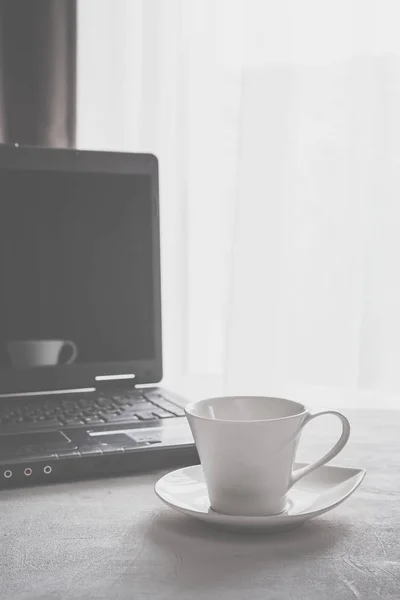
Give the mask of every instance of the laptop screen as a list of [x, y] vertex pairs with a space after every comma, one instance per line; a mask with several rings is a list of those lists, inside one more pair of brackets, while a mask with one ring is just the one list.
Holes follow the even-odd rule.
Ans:
[[154, 340], [153, 265], [151, 183], [149, 175], [136, 174], [85, 173], [2, 170], [0, 177], [0, 369], [31, 368], [56, 365], [119, 362], [150, 359], [155, 355]]

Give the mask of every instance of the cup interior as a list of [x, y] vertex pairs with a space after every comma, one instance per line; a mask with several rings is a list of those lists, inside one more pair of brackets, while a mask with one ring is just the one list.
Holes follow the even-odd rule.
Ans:
[[211, 420], [237, 422], [250, 421], [260, 421], [282, 419], [287, 418], [304, 413], [307, 410], [303, 404], [290, 400], [278, 398], [257, 396], [233, 396], [231, 397], [221, 397], [202, 400], [187, 405], [185, 409], [187, 414], [198, 418]]

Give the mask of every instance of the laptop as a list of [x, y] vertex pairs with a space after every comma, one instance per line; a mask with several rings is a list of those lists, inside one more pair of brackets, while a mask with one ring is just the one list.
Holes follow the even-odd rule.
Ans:
[[154, 155], [51, 149], [2, 145], [0, 149], [0, 488], [117, 474], [197, 463], [198, 457], [183, 409], [185, 400], [159, 386], [162, 376], [158, 162]]

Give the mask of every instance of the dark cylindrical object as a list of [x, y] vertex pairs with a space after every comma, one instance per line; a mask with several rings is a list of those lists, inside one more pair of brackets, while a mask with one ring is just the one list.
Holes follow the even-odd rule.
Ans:
[[0, 0], [0, 142], [59, 147], [73, 147], [75, 143], [76, 115], [76, 0]]

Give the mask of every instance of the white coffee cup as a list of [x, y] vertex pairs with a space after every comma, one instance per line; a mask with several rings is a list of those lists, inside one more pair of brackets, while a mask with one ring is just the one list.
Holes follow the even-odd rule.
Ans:
[[71, 356], [63, 364], [71, 364], [76, 358], [78, 353], [76, 344], [72, 341], [68, 340], [25, 340], [21, 341], [10, 341], [7, 345], [7, 349], [13, 366], [17, 368], [23, 368], [58, 365], [60, 354], [63, 348], [67, 345], [71, 350]]
[[[207, 486], [212, 510], [229, 515], [252, 516], [277, 515], [285, 510], [288, 490], [302, 477], [329, 461], [339, 453], [348, 441], [350, 433], [350, 425], [346, 417], [337, 411], [326, 411], [311, 413], [304, 405], [290, 400], [265, 397], [242, 397], [236, 396], [207, 399], [188, 404], [185, 409], [202, 465]], [[340, 419], [342, 426], [342, 436], [328, 453], [308, 466], [293, 471], [294, 460], [301, 432], [306, 424], [317, 416], [331, 414]]]

